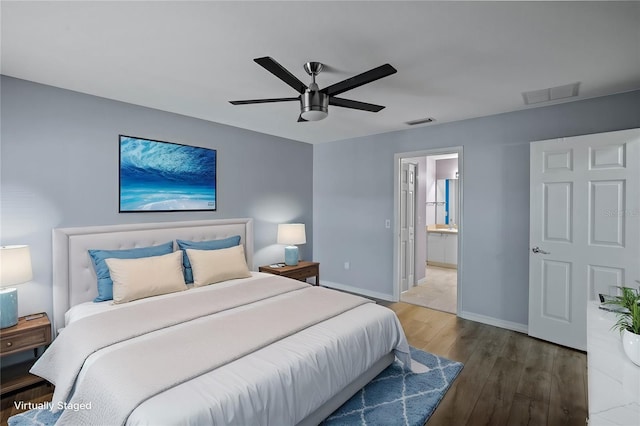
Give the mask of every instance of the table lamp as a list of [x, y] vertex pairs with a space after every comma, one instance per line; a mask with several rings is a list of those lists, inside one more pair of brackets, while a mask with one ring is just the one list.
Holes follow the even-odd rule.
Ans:
[[16, 325], [18, 321], [18, 312], [17, 289], [11, 286], [24, 283], [30, 281], [33, 276], [29, 246], [25, 245], [12, 245], [8, 246], [0, 246], [0, 328], [6, 328]]
[[278, 224], [277, 243], [288, 245], [285, 248], [285, 264], [289, 266], [294, 266], [298, 264], [299, 257], [297, 244], [306, 244], [305, 224], [295, 223], [293, 224]]

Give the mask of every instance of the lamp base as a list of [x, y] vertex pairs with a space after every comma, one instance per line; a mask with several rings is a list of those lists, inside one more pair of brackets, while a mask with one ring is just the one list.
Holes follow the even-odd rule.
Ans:
[[285, 247], [285, 264], [288, 266], [296, 266], [298, 263], [298, 247], [296, 246], [289, 246]]
[[17, 290], [16, 288], [5, 288], [0, 290], [0, 327], [2, 329], [16, 325], [18, 322], [18, 313]]

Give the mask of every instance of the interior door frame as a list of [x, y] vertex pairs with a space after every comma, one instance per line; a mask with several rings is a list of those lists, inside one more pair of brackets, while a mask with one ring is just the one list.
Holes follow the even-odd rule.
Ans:
[[394, 214], [393, 227], [394, 231], [393, 236], [393, 279], [394, 283], [393, 288], [393, 301], [400, 301], [401, 272], [400, 233], [400, 191], [402, 167], [401, 166], [402, 160], [415, 157], [427, 157], [429, 156], [458, 153], [458, 169], [459, 173], [458, 190], [459, 190], [458, 199], [459, 218], [458, 225], [458, 245], [457, 249], [458, 253], [457, 286], [457, 299], [456, 316], [462, 311], [462, 296], [461, 287], [463, 280], [463, 258], [464, 210], [464, 195], [463, 191], [464, 183], [464, 172], [463, 146], [455, 146], [453, 147], [439, 148], [417, 151], [398, 153], [394, 153]]

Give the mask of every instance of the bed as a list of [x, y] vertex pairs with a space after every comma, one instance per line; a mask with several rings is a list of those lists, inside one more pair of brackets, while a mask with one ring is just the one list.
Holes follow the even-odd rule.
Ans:
[[60, 424], [93, 423], [139, 425], [172, 424], [232, 424], [311, 425], [319, 423], [398, 357], [405, 363], [410, 363], [409, 348], [400, 323], [392, 311], [362, 298], [276, 276], [253, 271], [246, 277], [120, 304], [92, 302], [98, 293], [95, 272], [88, 253], [90, 249], [112, 250], [151, 246], [180, 239], [194, 241], [219, 240], [239, 235], [247, 267], [253, 270], [253, 232], [251, 219], [217, 220], [53, 229], [54, 295], [53, 327], [58, 337], [31, 371], [56, 384], [52, 408], [64, 410]]

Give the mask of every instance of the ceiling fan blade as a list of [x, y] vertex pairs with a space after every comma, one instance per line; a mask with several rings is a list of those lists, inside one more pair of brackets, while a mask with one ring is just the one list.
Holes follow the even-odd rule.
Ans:
[[336, 95], [374, 81], [396, 73], [397, 71], [394, 67], [389, 64], [385, 64], [383, 65], [342, 81], [334, 84], [323, 89], [321, 91], [331, 96]]
[[263, 57], [259, 58], [255, 58], [254, 61], [260, 65], [280, 79], [293, 88], [299, 93], [303, 93], [307, 90], [307, 86], [276, 61], [270, 57]]
[[231, 104], [236, 105], [252, 104], [267, 103], [279, 102], [294, 101], [298, 101], [301, 99], [298, 97], [292, 97], [288, 98], [281, 98], [263, 99], [247, 100], [229, 101]]
[[386, 107], [382, 106], [363, 102], [346, 99], [342, 98], [330, 97], [329, 100], [329, 104], [331, 105], [348, 108], [367, 111], [374, 112], [378, 112]]
[[297, 121], [298, 122], [307, 122], [309, 121], [305, 119], [300, 115]]

